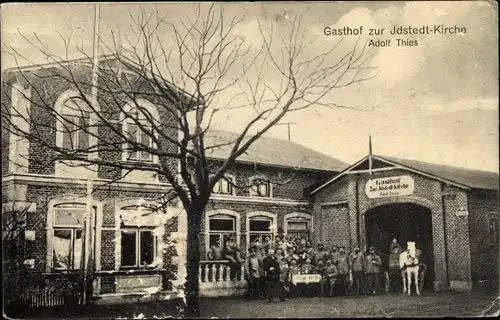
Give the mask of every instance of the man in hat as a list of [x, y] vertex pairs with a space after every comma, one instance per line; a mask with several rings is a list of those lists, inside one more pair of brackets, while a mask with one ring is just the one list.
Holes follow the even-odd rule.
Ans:
[[337, 262], [336, 264], [338, 272], [338, 280], [341, 292], [340, 293], [344, 295], [350, 286], [350, 278], [349, 280], [351, 269], [350, 271], [350, 267], [349, 256], [346, 254], [344, 245], [339, 248], [339, 253], [337, 257]]
[[337, 260], [339, 252], [338, 253], [339, 249], [337, 245], [333, 245], [329, 256], [329, 261], [330, 259], [335, 266], [337, 264]]
[[269, 249], [267, 257], [263, 261], [263, 268], [266, 273], [267, 289], [267, 297], [269, 302], [273, 302], [276, 295], [280, 296], [279, 297], [280, 301], [285, 301], [285, 293], [280, 282], [280, 266], [275, 253], [274, 249]]
[[224, 259], [229, 260], [230, 274], [230, 279], [233, 280], [237, 280], [235, 279], [239, 276], [241, 269], [241, 263], [239, 251], [240, 249], [237, 247], [235, 238], [232, 235], [228, 242], [227, 241], [225, 246], [223, 252]]
[[256, 255], [256, 249], [252, 248], [249, 252], [249, 256], [245, 262], [245, 276], [248, 282], [248, 295], [249, 299], [258, 298], [263, 298], [260, 291], [261, 287], [260, 282], [261, 284], [261, 264], [259, 260]]
[[391, 253], [398, 254], [402, 252], [402, 250], [401, 246], [398, 242], [396, 238], [394, 238], [389, 248], [389, 253]]
[[321, 273], [322, 275], [322, 279], [320, 282], [320, 287], [321, 291], [320, 295], [324, 297], [326, 287], [328, 287], [329, 288], [328, 295], [330, 297], [334, 296], [334, 292], [335, 286], [337, 280], [338, 272], [336, 266], [330, 261], [332, 260], [327, 260], [326, 265], [323, 269]]
[[363, 282], [365, 274], [364, 267], [365, 262], [364, 261], [364, 256], [359, 247], [355, 247], [353, 252], [351, 253], [350, 258], [351, 268], [353, 279], [353, 293], [358, 295], [362, 293]]
[[367, 279], [369, 290], [374, 296], [378, 290], [379, 280], [379, 276], [381, 271], [382, 261], [379, 255], [375, 251], [375, 247], [369, 247], [369, 253], [366, 257], [365, 262], [365, 267]]
[[210, 260], [222, 260], [223, 254], [223, 248], [222, 248], [220, 240], [216, 240], [218, 241], [213, 245], [212, 245], [208, 254], [209, 261]]
[[313, 254], [311, 261], [313, 265], [315, 265], [320, 261], [326, 262], [327, 259], [328, 261], [328, 253], [325, 249], [323, 244], [319, 242], [317, 251]]

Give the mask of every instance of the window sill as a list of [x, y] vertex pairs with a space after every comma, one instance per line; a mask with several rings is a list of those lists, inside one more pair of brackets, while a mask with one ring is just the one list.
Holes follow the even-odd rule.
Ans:
[[123, 165], [123, 169], [128, 169], [128, 168], [132, 169], [151, 168], [151, 169], [155, 168], [155, 169], [160, 167], [159, 164], [152, 162], [136, 160], [122, 160], [119, 162], [122, 167]]
[[90, 157], [88, 154], [74, 154], [76, 155], [66, 156], [60, 156], [56, 157], [55, 161], [63, 162], [72, 161], [80, 161], [84, 162], [94, 160], [97, 158]]
[[161, 269], [155, 268], [157, 269], [129, 269], [131, 270], [123, 269], [118, 270], [102, 271], [96, 271], [95, 274], [98, 275], [147, 275], [162, 274], [167, 272], [167, 270], [165, 269]]

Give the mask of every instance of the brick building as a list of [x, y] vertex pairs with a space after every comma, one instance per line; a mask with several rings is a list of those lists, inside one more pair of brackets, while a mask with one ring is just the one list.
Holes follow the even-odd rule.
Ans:
[[372, 156], [372, 170], [369, 170], [369, 157], [364, 158], [344, 170], [320, 186], [311, 191], [314, 205], [314, 221], [322, 227], [317, 229], [317, 240], [327, 243], [334, 243], [351, 248], [357, 245], [361, 247], [374, 246], [378, 252], [387, 253], [392, 239], [396, 237], [403, 245], [408, 241], [416, 241], [417, 245], [423, 252], [423, 258], [429, 267], [426, 282], [437, 290], [455, 289], [460, 290], [471, 290], [473, 284], [488, 280], [498, 286], [499, 266], [499, 239], [498, 230], [499, 210], [498, 199], [499, 179], [497, 173], [458, 168], [410, 160], [379, 156]]
[[[252, 238], [286, 234], [306, 236], [316, 243], [345, 245], [349, 250], [356, 246], [374, 245], [382, 253], [392, 237], [399, 238], [401, 242], [414, 239], [427, 255], [430, 267], [429, 280], [436, 290], [450, 288], [469, 289], [473, 281], [498, 280], [498, 174], [439, 166], [418, 162], [374, 156], [372, 181], [368, 181], [367, 157], [350, 166], [336, 159], [289, 141], [263, 137], [250, 148], [216, 186], [203, 220], [200, 256], [204, 259], [211, 244], [219, 240], [224, 242], [228, 235], [235, 235], [237, 242], [244, 252]], [[64, 271], [77, 272], [81, 257], [82, 217], [91, 210], [91, 237], [86, 238], [95, 258], [95, 295], [105, 299], [156, 288], [175, 290], [185, 276], [187, 218], [179, 203], [174, 201], [164, 208], [162, 215], [148, 213], [170, 187], [164, 177], [141, 170], [141, 165], [153, 165], [159, 160], [152, 156], [134, 155], [144, 161], [130, 172], [106, 166], [80, 166], [60, 159], [48, 148], [14, 136], [3, 127], [9, 123], [2, 123], [2, 202], [4, 216], [20, 211], [26, 212], [20, 258], [27, 267], [26, 276], [49, 284]], [[39, 104], [46, 103], [57, 110], [63, 110], [79, 93], [68, 83], [39, 75], [58, 71], [57, 67], [39, 69], [35, 66], [22, 70], [28, 81], [15, 70], [6, 70], [2, 76], [2, 113], [9, 113], [15, 125], [31, 127], [8, 108], [44, 120], [49, 125], [36, 129], [51, 143], [63, 145], [67, 139], [60, 130], [49, 129], [60, 124], [52, 115], [43, 112]], [[216, 264], [203, 261], [201, 268], [202, 295], [235, 294], [244, 287], [244, 280], [228, 281], [224, 262]], [[124, 98], [122, 108], [116, 109], [111, 98], [101, 95], [98, 102], [102, 112], [126, 128], [122, 113], [133, 111]], [[173, 120], [167, 114], [155, 108], [155, 102], [144, 97], [142, 104], [154, 117], [167, 124]], [[118, 151], [101, 151], [97, 156], [126, 162], [131, 156]], [[233, 133], [213, 130], [206, 136], [208, 143], [221, 140], [228, 141]], [[84, 79], [90, 79], [91, 67], [75, 62], [75, 74]], [[224, 158], [228, 150], [221, 146], [207, 155], [215, 163]], [[113, 137], [113, 132], [100, 127], [96, 134]], [[114, 67], [112, 59], [103, 56], [109, 67]], [[175, 150], [175, 146], [165, 142], [166, 149]], [[155, 268], [143, 268], [144, 260]], [[87, 191], [90, 187], [97, 189], [90, 195]], [[138, 211], [144, 219], [136, 220]], [[382, 185], [388, 189], [377, 190]]]

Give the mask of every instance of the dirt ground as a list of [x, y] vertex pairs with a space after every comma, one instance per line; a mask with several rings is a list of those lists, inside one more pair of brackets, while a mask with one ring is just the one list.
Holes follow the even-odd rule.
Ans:
[[[498, 315], [500, 297], [482, 293], [458, 293], [452, 292], [436, 293], [429, 291], [419, 296], [413, 295], [409, 297], [398, 293], [382, 294], [374, 296], [314, 297], [297, 297], [284, 302], [269, 302], [265, 300], [247, 300], [243, 298], [232, 298], [202, 299], [201, 304], [201, 318], [205, 319], [216, 318], [312, 318], [379, 317], [391, 318], [396, 317], [406, 318], [413, 317], [478, 317]], [[112, 306], [94, 306], [82, 313], [71, 310], [65, 310], [49, 315], [33, 315], [28, 318], [63, 319], [157, 319], [172, 318], [172, 310], [164, 304], [152, 303], [143, 303]]]
[[414, 295], [409, 297], [401, 294], [383, 294], [375, 296], [357, 296], [325, 298], [312, 297], [308, 298], [293, 298], [288, 301], [271, 303], [265, 300], [252, 301], [242, 300], [202, 300], [202, 318], [209, 318], [213, 317], [222, 318], [305, 318], [366, 317], [447, 317], [492, 316], [498, 314], [500, 298], [489, 295], [474, 293], [439, 293], [429, 292], [419, 296]]

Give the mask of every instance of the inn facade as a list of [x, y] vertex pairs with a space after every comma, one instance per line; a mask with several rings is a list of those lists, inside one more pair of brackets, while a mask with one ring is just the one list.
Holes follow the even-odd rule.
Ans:
[[[396, 237], [403, 243], [414, 240], [426, 255], [429, 270], [426, 282], [432, 290], [471, 290], [479, 283], [499, 283], [498, 174], [375, 155], [370, 155], [351, 165], [291, 141], [262, 137], [247, 151], [215, 187], [202, 222], [200, 280], [202, 296], [238, 295], [245, 291], [245, 279], [230, 280], [226, 261], [208, 261], [207, 252], [213, 243], [235, 236], [237, 243], [244, 253], [253, 237], [300, 236], [309, 238], [314, 244], [343, 245], [349, 250], [355, 247], [375, 246], [379, 252], [385, 252], [392, 238]], [[143, 172], [140, 164], [131, 173], [104, 166], [82, 167], [57, 158], [50, 149], [15, 136], [2, 124], [2, 206], [4, 218], [21, 211], [26, 213], [16, 256], [23, 266], [22, 278], [41, 289], [61, 280], [61, 276], [78, 272], [83, 247], [92, 248], [95, 299], [102, 301], [111, 301], [149, 292], [178, 292], [186, 273], [187, 217], [179, 202], [171, 202], [165, 209], [161, 218], [147, 212], [170, 187], [164, 176]], [[38, 94], [56, 110], [64, 110], [67, 101], [79, 95], [70, 84], [48, 78], [33, 76], [42, 71], [34, 65], [22, 72], [32, 76], [29, 82], [15, 70], [5, 71], [2, 80], [2, 112], [9, 112], [9, 107], [22, 113], [47, 118], [47, 124], [54, 120], [36, 104]], [[83, 244], [81, 219], [89, 210], [92, 223], [88, 245]], [[143, 106], [165, 123], [174, 121], [155, 107], [155, 101], [142, 99]], [[49, 142], [64, 145], [66, 138], [61, 130], [40, 131]], [[233, 133], [213, 130], [207, 136], [207, 141], [229, 141]], [[220, 147], [207, 155], [215, 164], [227, 155], [228, 149]], [[131, 157], [118, 153], [104, 152], [98, 156], [125, 161]], [[114, 114], [110, 97], [101, 97], [100, 108]], [[78, 67], [80, 77], [89, 78], [90, 68]], [[13, 122], [29, 129], [29, 123], [22, 122], [11, 112]], [[145, 156], [142, 160], [153, 166], [157, 158]], [[156, 266], [152, 268], [144, 268], [143, 261]], [[101, 130], [95, 134], [112, 134]], [[118, 111], [115, 118], [124, 119]], [[125, 105], [125, 112], [133, 107]], [[90, 196], [89, 188], [96, 189]], [[146, 217], [137, 221], [137, 215]]]

